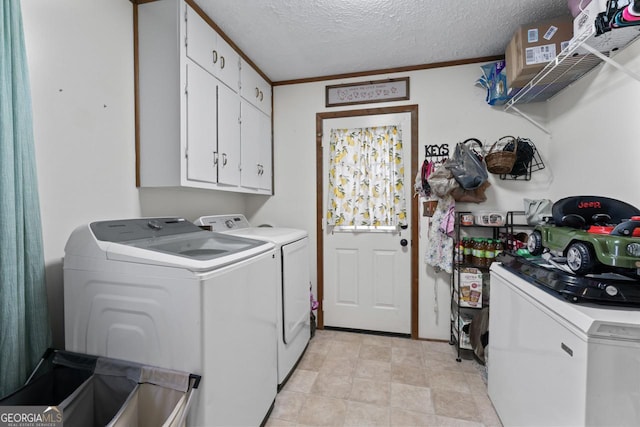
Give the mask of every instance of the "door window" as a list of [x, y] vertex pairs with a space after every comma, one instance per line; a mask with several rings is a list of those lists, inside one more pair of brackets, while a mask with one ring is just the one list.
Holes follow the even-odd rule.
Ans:
[[335, 231], [373, 231], [396, 230], [398, 226], [407, 225], [407, 216], [404, 184], [404, 165], [402, 153], [402, 140], [400, 125], [348, 129], [332, 129], [330, 134], [327, 224], [333, 227]]

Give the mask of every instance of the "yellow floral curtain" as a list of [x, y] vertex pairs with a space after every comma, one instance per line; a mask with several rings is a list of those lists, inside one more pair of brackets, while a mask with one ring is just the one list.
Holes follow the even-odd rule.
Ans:
[[402, 154], [402, 141], [400, 125], [351, 129], [331, 129], [330, 146], [327, 224], [335, 226], [391, 226], [406, 225], [407, 219], [404, 185], [404, 164]]

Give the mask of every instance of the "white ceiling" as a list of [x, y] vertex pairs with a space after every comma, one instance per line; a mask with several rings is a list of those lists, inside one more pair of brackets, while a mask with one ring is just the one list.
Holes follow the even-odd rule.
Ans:
[[567, 0], [464, 0], [460, 1], [424, 0], [194, 0], [204, 11], [267, 76], [274, 82], [410, 66], [498, 55], [502, 55], [514, 31], [521, 25], [569, 14]]

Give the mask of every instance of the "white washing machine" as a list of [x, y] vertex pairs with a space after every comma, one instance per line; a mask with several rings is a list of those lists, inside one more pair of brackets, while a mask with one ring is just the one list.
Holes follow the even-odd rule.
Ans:
[[77, 228], [71, 235], [65, 247], [64, 282], [66, 350], [133, 361], [202, 375], [202, 381], [187, 421], [189, 425], [208, 426], [259, 426], [270, 412], [277, 393], [276, 292], [277, 261], [273, 243], [206, 231], [182, 218], [154, 218], [94, 222]]
[[283, 385], [304, 353], [310, 339], [310, 283], [308, 241], [308, 234], [305, 230], [279, 227], [251, 227], [244, 215], [238, 214], [222, 215], [203, 216], [194, 222], [199, 225], [208, 226], [212, 230], [240, 236], [272, 242], [276, 245], [276, 251], [278, 255], [277, 281], [279, 290], [277, 294], [278, 338], [278, 386]]

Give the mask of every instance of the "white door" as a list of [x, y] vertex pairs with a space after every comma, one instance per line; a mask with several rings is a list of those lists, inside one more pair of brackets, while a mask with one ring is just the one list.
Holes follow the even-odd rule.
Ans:
[[327, 211], [328, 165], [330, 156], [329, 147], [331, 129], [346, 129], [399, 124], [402, 131], [403, 153], [405, 172], [404, 177], [409, 227], [401, 230], [375, 231], [336, 231], [327, 226], [323, 219], [324, 296], [323, 306], [324, 326], [410, 334], [411, 329], [411, 204], [413, 181], [411, 174], [411, 113], [399, 113], [329, 119], [323, 119], [323, 211], [325, 216]]

